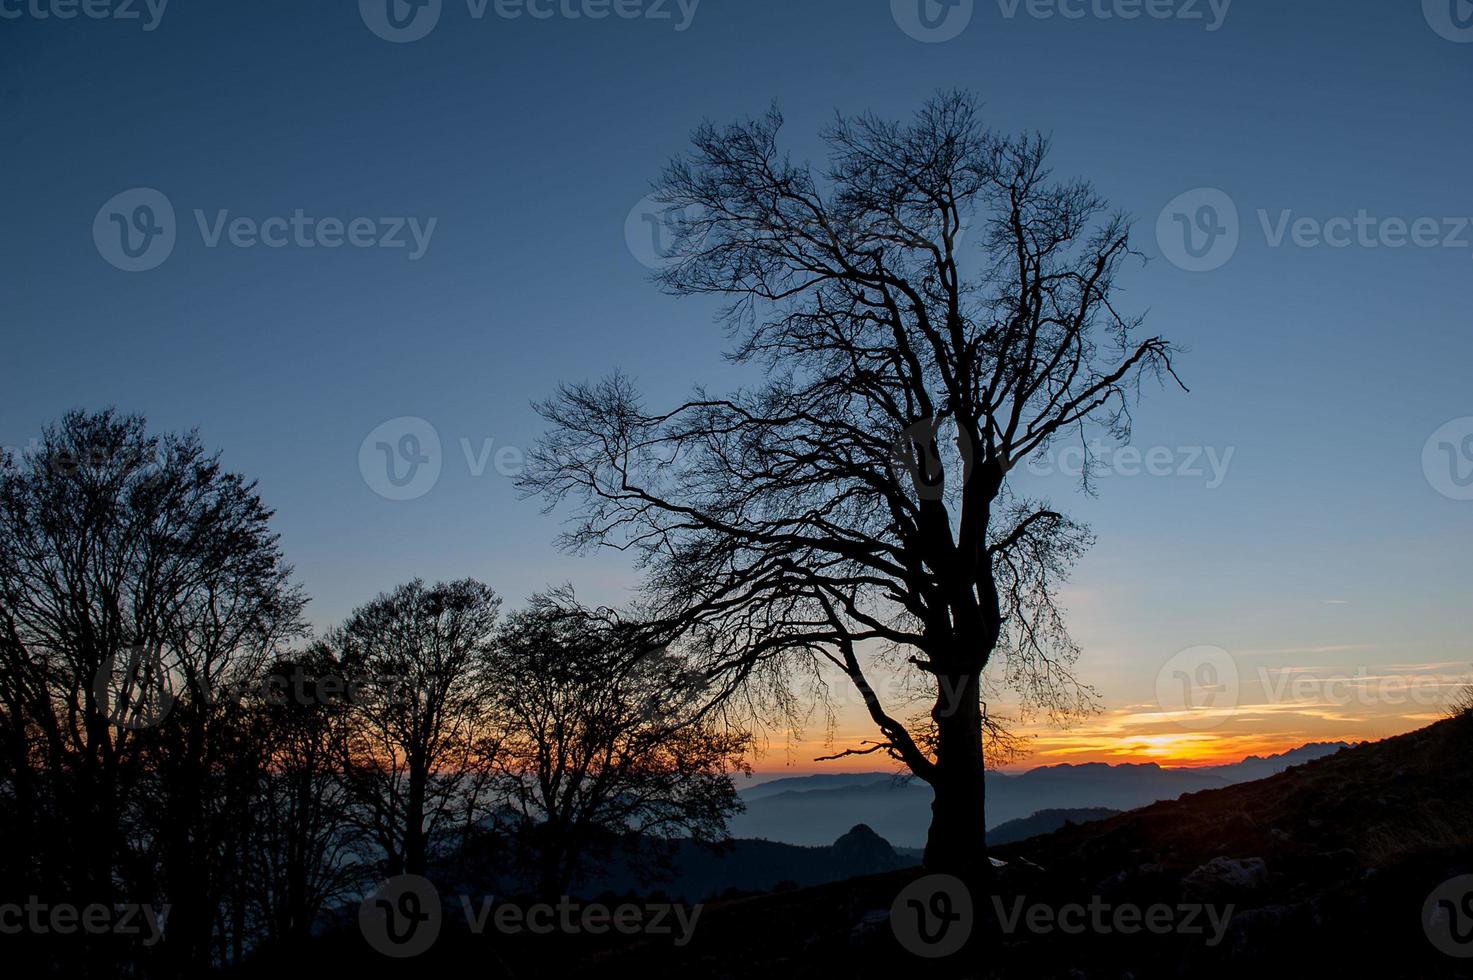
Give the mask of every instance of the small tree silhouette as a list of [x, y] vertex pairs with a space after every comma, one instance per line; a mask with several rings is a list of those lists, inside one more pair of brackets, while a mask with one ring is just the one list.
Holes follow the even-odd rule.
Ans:
[[364, 815], [364, 828], [383, 851], [388, 874], [425, 874], [433, 841], [450, 827], [467, 827], [486, 801], [496, 735], [487, 725], [491, 685], [491, 645], [501, 601], [488, 586], [470, 579], [429, 586], [416, 579], [360, 607], [328, 638], [349, 673], [378, 681], [365, 686], [351, 705], [344, 765], [349, 783]]
[[665, 649], [648, 625], [578, 605], [567, 592], [536, 596], [528, 608], [511, 616], [498, 639], [494, 706], [503, 741], [498, 759], [520, 842], [526, 844], [538, 891], [549, 899], [565, 893], [576, 877], [598, 863], [612, 845], [629, 838], [647, 851], [661, 839], [687, 836], [707, 842], [726, 837], [726, 818], [740, 807], [730, 774], [745, 770], [746, 735], [727, 732], [708, 719], [709, 683], [681, 657]]

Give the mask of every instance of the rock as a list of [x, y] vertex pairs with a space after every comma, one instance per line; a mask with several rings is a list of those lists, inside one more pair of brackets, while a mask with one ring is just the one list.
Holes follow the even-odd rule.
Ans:
[[1358, 853], [1346, 847], [1307, 855], [1303, 860], [1308, 867], [1313, 868], [1316, 876], [1325, 877], [1350, 873], [1363, 866]]
[[1276, 943], [1281, 942], [1296, 917], [1303, 915], [1301, 909], [1275, 905], [1235, 913], [1228, 924], [1228, 943], [1235, 957], [1247, 956], [1256, 960], [1264, 950], [1273, 949]]
[[1127, 869], [1122, 869], [1113, 875], [1096, 883], [1094, 887], [1094, 892], [1104, 898], [1113, 899], [1121, 893], [1133, 877], [1132, 873]]
[[888, 932], [890, 913], [888, 909], [867, 910], [852, 928], [849, 935], [850, 945], [867, 946]]
[[1230, 898], [1254, 891], [1267, 883], [1268, 873], [1266, 862], [1260, 858], [1237, 859], [1219, 856], [1190, 872], [1182, 881], [1183, 895], [1189, 901], [1208, 901], [1224, 898]]

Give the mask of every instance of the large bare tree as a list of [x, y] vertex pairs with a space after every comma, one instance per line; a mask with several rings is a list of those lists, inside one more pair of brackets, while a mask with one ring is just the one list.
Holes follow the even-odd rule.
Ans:
[[[23, 875], [61, 901], [108, 904], [119, 900], [164, 902], [174, 907], [160, 952], [173, 975], [196, 975], [210, 964], [217, 900], [230, 874], [226, 857], [240, 817], [229, 779], [236, 757], [236, 707], [221, 691], [263, 665], [276, 643], [300, 634], [303, 595], [295, 588], [270, 523], [272, 514], [248, 479], [226, 470], [195, 433], [150, 435], [144, 418], [107, 411], [70, 413], [46, 430], [33, 454], [0, 462], [0, 726], [13, 750], [0, 781], [15, 787], [14, 826]], [[61, 955], [85, 956], [92, 975], [117, 976], [115, 941], [56, 944]]]
[[[792, 161], [779, 146], [780, 113], [695, 132], [693, 150], [667, 166], [659, 189], [673, 238], [670, 263], [657, 277], [673, 294], [723, 296], [736, 360], [761, 370], [761, 381], [721, 396], [703, 391], [667, 411], [648, 411], [625, 376], [565, 387], [540, 408], [550, 425], [524, 481], [528, 491], [579, 504], [565, 543], [637, 550], [652, 605], [687, 629], [708, 670], [759, 710], [779, 703], [793, 670], [831, 663], [857, 687], [880, 734], [864, 751], [885, 751], [935, 789], [925, 864], [969, 875], [983, 873], [985, 674], [1025, 702], [1066, 713], [1089, 698], [1071, 673], [1077, 655], [1056, 602], [1057, 583], [1090, 540], [1087, 531], [1042, 501], [1026, 499], [1009, 484], [1014, 468], [1055, 441], [1097, 425], [1119, 439], [1128, 436], [1130, 396], [1144, 377], [1170, 375], [1173, 347], [1161, 337], [1137, 338], [1139, 319], [1120, 312], [1112, 296], [1129, 247], [1127, 225], [1086, 182], [1053, 180], [1043, 137], [998, 135], [981, 124], [973, 97], [938, 94], [909, 122], [840, 117], [823, 132], [830, 156], [823, 172]], [[928, 686], [929, 716], [908, 725], [872, 677], [876, 645]]]

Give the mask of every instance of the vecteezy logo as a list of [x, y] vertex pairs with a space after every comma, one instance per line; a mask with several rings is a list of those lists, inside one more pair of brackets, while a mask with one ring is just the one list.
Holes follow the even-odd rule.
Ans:
[[1157, 242], [1163, 256], [1181, 269], [1192, 272], [1205, 272], [1220, 268], [1232, 258], [1238, 248], [1240, 237], [1240, 218], [1235, 202], [1224, 192], [1214, 188], [1200, 188], [1178, 195], [1162, 210], [1157, 223]]
[[1449, 880], [1436, 888], [1427, 898], [1422, 911], [1422, 923], [1429, 940], [1442, 952], [1457, 958], [1473, 958], [1473, 875], [1463, 875]]
[[171, 203], [165, 195], [153, 188], [134, 188], [112, 196], [98, 211], [93, 224], [93, 239], [99, 254], [116, 268], [130, 272], [148, 271], [166, 261], [174, 248], [176, 237], [175, 213]]
[[1427, 480], [1436, 492], [1450, 499], [1466, 501], [1473, 500], [1473, 417], [1462, 417], [1448, 422], [1436, 430], [1424, 445], [1422, 453], [1422, 467]]
[[681, 206], [661, 201], [657, 195], [648, 195], [637, 203], [627, 216], [624, 229], [626, 245], [631, 253], [642, 265], [654, 270], [663, 269], [678, 263], [681, 250], [677, 246], [683, 237], [689, 239], [699, 235], [699, 228], [695, 225], [703, 211], [696, 205]]
[[438, 893], [431, 882], [419, 875], [399, 875], [386, 880], [362, 901], [359, 912], [359, 927], [367, 943], [379, 953], [396, 958], [407, 958], [422, 954], [434, 944], [440, 932], [443, 914]]
[[442, 0], [359, 0], [360, 14], [365, 25], [378, 37], [394, 43], [406, 43], [418, 40], [428, 35], [438, 22], [442, 9]]
[[969, 24], [974, 12], [974, 0], [891, 0], [892, 16], [899, 27], [913, 39], [927, 43], [937, 43], [950, 40], [961, 34]]
[[1438, 35], [1448, 40], [1459, 43], [1473, 43], [1473, 0], [1423, 0], [1423, 10], [1428, 23]]
[[1175, 714], [1177, 723], [1185, 728], [1196, 729], [1212, 728], [1222, 724], [1237, 706], [1240, 692], [1239, 670], [1235, 659], [1227, 650], [1216, 646], [1204, 645], [1182, 650], [1167, 661], [1158, 672], [1156, 690], [1158, 704], [1165, 711]]
[[950, 433], [943, 432], [940, 421], [935, 419], [922, 419], [906, 428], [891, 446], [892, 468], [899, 475], [903, 474], [914, 488], [919, 499], [931, 501], [940, 500], [944, 494], [945, 464], [940, 454], [942, 444], [949, 440], [955, 443], [961, 462], [960, 483], [964, 484], [970, 477], [974, 458], [973, 447], [964, 430], [955, 426]]
[[146, 729], [160, 724], [172, 709], [175, 699], [164, 660], [164, 651], [159, 643], [133, 645], [118, 653], [107, 656], [99, 666], [93, 678], [93, 694], [98, 711], [112, 724], [121, 729]]
[[891, 927], [900, 945], [910, 953], [925, 958], [939, 958], [952, 955], [962, 948], [971, 934], [974, 914], [970, 892], [961, 880], [950, 875], [934, 874], [917, 879], [898, 893], [890, 910]]
[[433, 425], [423, 418], [405, 416], [388, 420], [372, 430], [360, 445], [359, 468], [365, 482], [376, 494], [391, 500], [410, 500], [424, 495], [437, 483], [441, 471], [442, 457], [440, 438]]

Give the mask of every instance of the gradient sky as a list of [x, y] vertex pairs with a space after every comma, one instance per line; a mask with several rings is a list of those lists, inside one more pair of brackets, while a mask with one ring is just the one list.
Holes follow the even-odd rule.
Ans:
[[[619, 557], [572, 558], [552, 548], [558, 524], [500, 474], [540, 431], [529, 403], [558, 384], [621, 368], [639, 378], [654, 405], [733, 378], [710, 305], [662, 296], [626, 239], [626, 224], [660, 167], [704, 117], [723, 122], [780, 102], [796, 156], [818, 156], [813, 134], [835, 109], [905, 115], [940, 86], [979, 92], [996, 127], [1052, 132], [1056, 173], [1085, 176], [1137, 222], [1135, 243], [1151, 260], [1128, 275], [1123, 302], [1188, 349], [1178, 368], [1192, 392], [1150, 391], [1137, 409], [1134, 446], [1162, 448], [1155, 476], [1124, 463], [1085, 498], [1066, 474], [1028, 476], [1099, 535], [1066, 592], [1084, 680], [1100, 689], [1104, 712], [1062, 734], [1037, 725], [1032, 763], [1090, 760], [1216, 761], [1316, 740], [1377, 737], [1423, 725], [1473, 667], [1467, 602], [1473, 493], [1450, 478], [1473, 470], [1471, 194], [1473, 38], [1468, 0], [1236, 0], [1159, 0], [1170, 17], [1121, 18], [1131, 0], [1035, 4], [979, 0], [952, 10], [943, 41], [917, 40], [916, 0], [708, 0], [685, 12], [672, 0], [622, 0], [648, 17], [569, 18], [565, 0], [546, 19], [444, 0], [432, 31], [409, 43], [390, 43], [369, 29], [386, 1], [177, 0], [138, 19], [51, 16], [53, 0], [0, 0], [0, 194], [5, 384], [0, 390], [0, 444], [21, 449], [67, 408], [115, 405], [170, 429], [196, 426], [232, 467], [258, 478], [320, 627], [403, 579], [478, 576], [516, 603], [543, 586], [572, 580], [588, 600], [620, 602], [635, 579]], [[195, 219], [291, 217], [299, 209], [310, 219], [407, 218], [435, 226], [421, 257], [412, 248], [207, 245]], [[360, 465], [360, 446], [379, 425], [405, 416], [426, 419], [441, 442], [439, 479], [421, 497], [386, 500]], [[158, 190], [176, 211], [174, 250], [149, 271], [122, 272], [106, 258], [107, 201], [138, 187]], [[1205, 187], [1222, 191], [1242, 222], [1236, 252], [1209, 255], [1210, 271], [1189, 271], [1173, 215], [1196, 219]], [[1208, 695], [1209, 710], [1175, 712], [1168, 691], [1180, 666], [1199, 680], [1203, 664], [1238, 673], [1237, 695]], [[795, 744], [776, 742], [758, 766], [811, 770], [825, 733], [817, 723]], [[1333, 248], [1313, 235], [1364, 212], [1368, 238]], [[1436, 247], [1397, 246], [1396, 220], [1432, 219]], [[869, 733], [857, 711], [844, 707], [834, 736], [842, 746]], [[1274, 242], [1286, 215], [1307, 229]]]

